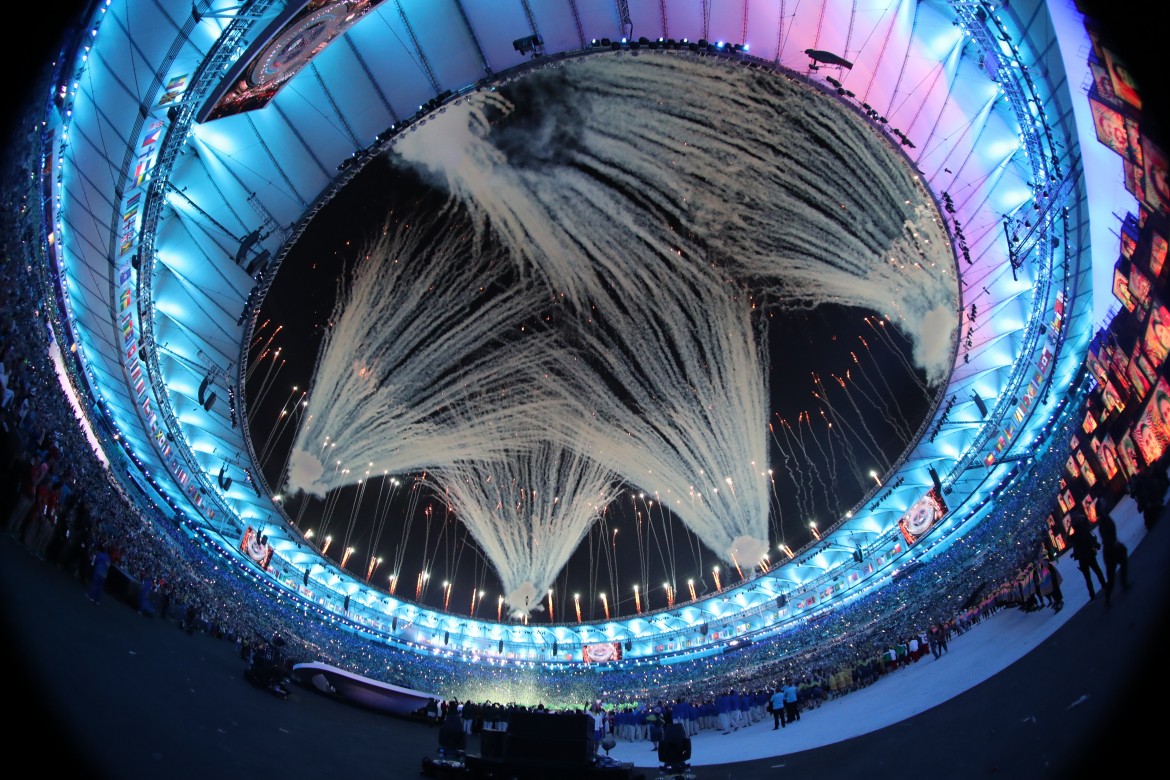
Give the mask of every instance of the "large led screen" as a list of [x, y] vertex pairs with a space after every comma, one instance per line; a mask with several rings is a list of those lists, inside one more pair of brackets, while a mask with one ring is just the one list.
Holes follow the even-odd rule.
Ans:
[[947, 506], [936, 490], [932, 489], [916, 501], [902, 516], [897, 523], [908, 545], [913, 545], [934, 527], [937, 522], [946, 514]]
[[261, 108], [267, 105], [285, 85], [318, 54], [383, 0], [303, 0], [298, 11], [295, 1], [273, 24], [252, 48], [243, 55], [224, 80], [225, 87], [212, 96], [198, 121], [209, 121]]

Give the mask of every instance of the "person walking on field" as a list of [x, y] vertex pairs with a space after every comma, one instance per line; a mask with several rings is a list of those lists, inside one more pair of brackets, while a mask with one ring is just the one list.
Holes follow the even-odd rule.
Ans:
[[774, 719], [774, 730], [787, 726], [785, 714], [786, 713], [784, 687], [782, 686], [777, 686], [776, 690], [771, 696], [769, 702], [769, 707]]
[[1096, 591], [1093, 585], [1092, 577], [1094, 573], [1102, 589], [1107, 589], [1107, 580], [1101, 568], [1097, 558], [1097, 552], [1100, 548], [1100, 544], [1092, 532], [1092, 526], [1086, 514], [1082, 511], [1076, 509], [1071, 516], [1071, 537], [1072, 555], [1084, 577], [1089, 594], [1090, 602], [1096, 598]]
[[783, 689], [785, 701], [785, 717], [788, 723], [792, 723], [800, 719], [798, 696], [798, 690], [793, 680], [789, 679]]
[[1102, 554], [1106, 576], [1105, 595], [1105, 603], [1109, 606], [1118, 574], [1123, 588], [1128, 590], [1129, 586], [1128, 569], [1128, 549], [1125, 544], [1119, 541], [1116, 523], [1109, 512], [1105, 511], [1099, 514], [1097, 525], [1101, 540]]

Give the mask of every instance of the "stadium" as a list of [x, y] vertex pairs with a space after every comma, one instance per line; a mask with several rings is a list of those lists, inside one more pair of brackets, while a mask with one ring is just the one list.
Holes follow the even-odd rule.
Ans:
[[[18, 222], [55, 373], [94, 456], [157, 550], [128, 579], [150, 580], [159, 561], [183, 560], [184, 576], [237, 610], [231, 623], [281, 631], [297, 656], [437, 697], [565, 705], [600, 699], [615, 705], [773, 685], [779, 677], [821, 677], [986, 603], [1039, 555], [1065, 552], [1073, 508], [1108, 511], [1144, 472], [1161, 468], [1170, 426], [1157, 405], [1166, 351], [1160, 344], [1165, 165], [1120, 60], [1075, 9], [1037, 2], [723, 3], [450, 2], [156, 3], [111, 0], [86, 7], [33, 103]], [[889, 344], [881, 360], [816, 387], [818, 440], [810, 417], [789, 425], [772, 394], [811, 359], [778, 325], [829, 305], [863, 313], [839, 338]], [[288, 391], [274, 379], [295, 350], [304, 382]], [[318, 234], [326, 220], [349, 254], [322, 248]], [[638, 533], [637, 553], [618, 554], [618, 530]], [[392, 190], [393, 206], [371, 205], [377, 189]], [[884, 419], [893, 435], [866, 428], [866, 417]]]

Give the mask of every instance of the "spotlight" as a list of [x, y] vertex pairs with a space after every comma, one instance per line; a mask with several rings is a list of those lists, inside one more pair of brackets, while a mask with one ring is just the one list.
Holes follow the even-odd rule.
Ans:
[[543, 40], [539, 34], [533, 34], [528, 36], [522, 37], [514, 40], [513, 45], [514, 49], [521, 54], [538, 53], [537, 49], [543, 45]]

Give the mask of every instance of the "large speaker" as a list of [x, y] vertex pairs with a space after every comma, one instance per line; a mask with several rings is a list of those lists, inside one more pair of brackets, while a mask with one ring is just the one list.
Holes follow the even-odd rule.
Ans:
[[934, 489], [937, 495], [941, 497], [943, 493], [943, 490], [940, 478], [933, 466], [928, 466], [928, 471], [931, 478]]
[[503, 758], [505, 753], [505, 742], [507, 731], [485, 728], [481, 730], [480, 739], [480, 754], [486, 758]]
[[517, 762], [571, 766], [588, 765], [593, 757], [593, 720], [586, 712], [552, 713], [529, 712], [521, 710], [513, 713], [509, 721], [506, 748], [506, 758], [511, 762]]

